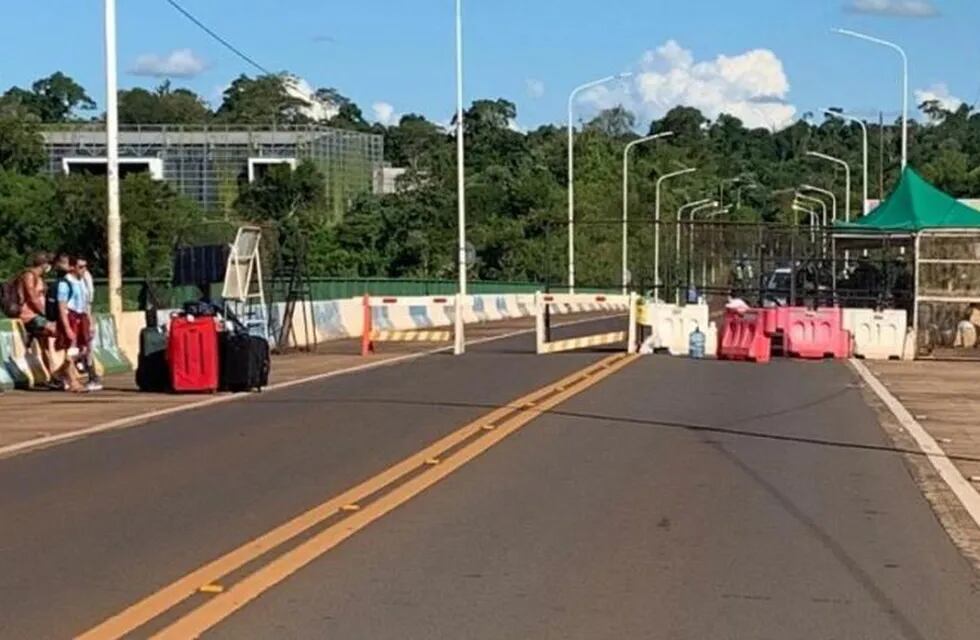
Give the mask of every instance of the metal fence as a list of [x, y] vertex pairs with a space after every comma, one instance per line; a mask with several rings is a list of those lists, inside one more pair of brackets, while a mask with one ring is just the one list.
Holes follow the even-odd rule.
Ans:
[[[968, 356], [972, 358], [980, 358], [980, 350], [976, 349], [976, 333], [980, 328], [977, 324], [980, 317], [980, 233], [973, 231], [920, 232], [916, 244], [918, 251], [916, 278], [918, 283], [915, 313], [915, 321], [918, 327], [918, 346], [919, 354]], [[956, 347], [962, 347], [954, 352], [948, 351]]]

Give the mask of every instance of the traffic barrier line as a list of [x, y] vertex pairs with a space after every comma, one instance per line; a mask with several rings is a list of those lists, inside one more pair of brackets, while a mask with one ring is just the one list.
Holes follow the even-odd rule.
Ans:
[[373, 342], [442, 342], [452, 340], [452, 332], [447, 330], [380, 330], [372, 333], [371, 338]]
[[154, 636], [161, 639], [197, 637], [266, 591], [370, 524], [424, 491], [547, 411], [596, 384], [632, 362], [637, 356], [617, 354], [495, 409], [393, 466], [181, 578], [79, 636], [80, 640], [119, 638], [131, 633], [189, 598], [204, 584], [213, 584], [234, 571], [272, 551], [328, 519], [340, 517], [338, 521], [297, 546], [268, 561], [219, 595], [194, 609]]
[[[37, 449], [59, 444], [108, 431], [138, 426], [163, 417], [233, 401], [239, 401], [249, 398], [250, 394], [234, 394], [228, 393], [190, 402], [182, 405], [147, 412], [114, 420], [67, 432], [33, 439], [0, 447], [0, 459]], [[401, 355], [378, 361], [361, 364], [338, 370], [303, 377], [272, 384], [264, 388], [264, 393], [272, 392], [344, 375], [348, 375], [382, 367], [392, 366], [433, 355], [451, 351], [453, 346], [442, 346], [423, 351]], [[474, 340], [467, 340], [466, 345], [473, 346], [503, 340], [535, 332], [535, 328], [517, 330], [496, 336], [491, 336]], [[614, 314], [600, 317], [571, 321], [555, 325], [555, 327], [571, 326], [610, 319], [619, 316]]]
[[627, 331], [620, 331], [555, 341], [543, 344], [541, 353], [546, 354], [557, 353], [572, 350], [617, 344], [627, 340], [628, 336]]
[[980, 494], [956, 467], [936, 441], [904, 406], [860, 360], [853, 358], [849, 360], [851, 366], [885, 405], [904, 429], [911, 436], [937, 473], [957, 498], [975, 524], [980, 527]]

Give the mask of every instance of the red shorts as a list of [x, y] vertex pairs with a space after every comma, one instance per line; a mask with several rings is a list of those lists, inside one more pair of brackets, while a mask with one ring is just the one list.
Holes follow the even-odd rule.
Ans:
[[63, 327], [59, 322], [55, 346], [56, 350], [66, 350], [76, 346], [79, 350], [85, 350], [89, 348], [92, 339], [90, 317], [86, 314], [81, 314], [68, 310], [67, 315], [68, 325], [75, 335], [75, 340], [70, 340]]

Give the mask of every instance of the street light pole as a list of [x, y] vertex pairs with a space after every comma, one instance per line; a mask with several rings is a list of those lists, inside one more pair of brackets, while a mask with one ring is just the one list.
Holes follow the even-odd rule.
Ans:
[[835, 194], [831, 191], [817, 186], [806, 184], [800, 186], [800, 190], [808, 190], [828, 196], [831, 200], [832, 204], [832, 214], [831, 218], [835, 223], [838, 217], [837, 198]]
[[903, 77], [902, 100], [903, 108], [902, 123], [902, 159], [901, 164], [903, 171], [908, 165], [908, 122], [909, 100], [909, 64], [907, 54], [903, 48], [892, 42], [862, 33], [843, 29], [835, 29], [834, 32], [843, 35], [856, 38], [887, 47], [896, 51], [901, 55], [903, 66]]
[[457, 154], [458, 246], [458, 270], [459, 280], [454, 322], [454, 355], [462, 355], [465, 351], [465, 344], [463, 310], [464, 303], [467, 293], [466, 209], [465, 194], [465, 153], [464, 140], [462, 34], [462, 0], [456, 0], [456, 63], [457, 123], [456, 132]]
[[656, 183], [655, 194], [654, 236], [654, 300], [659, 302], [660, 288], [660, 277], [659, 268], [660, 248], [659, 244], [660, 238], [661, 187], [663, 183], [669, 179], [695, 172], [697, 168], [687, 168], [682, 170], [669, 173], [659, 177]]
[[[824, 227], [826, 227], [828, 223], [828, 212], [826, 202], [819, 198], [806, 195], [798, 191], [795, 195], [798, 200], [803, 200], [820, 205], [822, 210], [822, 222]], [[793, 204], [798, 204], [795, 200]]]
[[[709, 198], [704, 199], [684, 204], [677, 211], [675, 222], [675, 259], [678, 269], [680, 268], [681, 242], [681, 225], [684, 212], [688, 209], [696, 209], [704, 205], [717, 206], [718, 202]], [[675, 291], [675, 304], [680, 304], [680, 291]]]
[[869, 169], [868, 165], [869, 149], [868, 131], [866, 123], [861, 119], [839, 112], [827, 109], [823, 112], [830, 117], [837, 117], [858, 124], [862, 130], [863, 144], [862, 166], [863, 170], [863, 186], [862, 215], [867, 214], [868, 210], [867, 206], [868, 202], [869, 188]]
[[632, 76], [632, 72], [626, 72], [617, 75], [609, 76], [583, 84], [572, 90], [568, 98], [567, 145], [568, 203], [568, 281], [569, 293], [574, 293], [575, 283], [574, 212], [574, 99], [581, 92], [617, 79], [624, 79]]
[[646, 136], [630, 142], [625, 147], [623, 155], [623, 203], [622, 226], [623, 243], [622, 250], [622, 295], [628, 295], [628, 228], [629, 174], [628, 167], [629, 155], [631, 151], [635, 146], [662, 138], [672, 136], [674, 132], [663, 132], [657, 134]]
[[121, 234], [119, 166], [118, 145], [117, 59], [116, 34], [116, 11], [115, 0], [105, 0], [105, 64], [106, 86], [106, 139], [107, 173], [107, 225], [109, 300], [110, 312], [118, 323], [123, 310], [122, 297]]
[[850, 214], [851, 208], [851, 174], [850, 165], [842, 159], [818, 152], [810, 151], [806, 155], [813, 157], [835, 163], [845, 168], [845, 192], [846, 196], [844, 201], [845, 207], [845, 218], [846, 222], [850, 222], [851, 218]]
[[701, 205], [693, 207], [689, 215], [688, 246], [688, 285], [692, 284], [695, 278], [693, 270], [693, 247], [694, 221], [696, 216], [699, 212], [718, 208], [721, 206], [717, 200], [713, 200]]

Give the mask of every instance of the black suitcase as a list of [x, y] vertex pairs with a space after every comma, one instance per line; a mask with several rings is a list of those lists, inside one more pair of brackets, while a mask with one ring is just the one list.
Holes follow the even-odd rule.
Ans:
[[140, 350], [135, 378], [139, 390], [150, 392], [164, 392], [170, 390], [170, 374], [166, 355], [167, 349], [167, 336], [160, 327], [146, 327], [140, 331]]
[[270, 366], [270, 347], [265, 339], [242, 332], [226, 331], [221, 334], [219, 355], [220, 367], [220, 389], [224, 391], [240, 392], [254, 390], [259, 390], [268, 385]]

